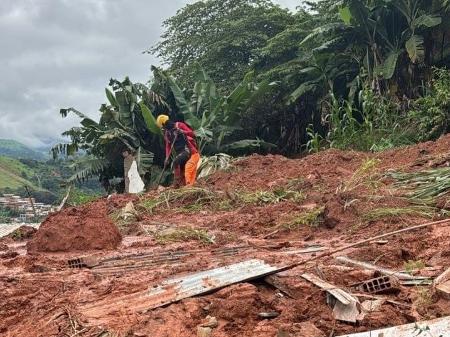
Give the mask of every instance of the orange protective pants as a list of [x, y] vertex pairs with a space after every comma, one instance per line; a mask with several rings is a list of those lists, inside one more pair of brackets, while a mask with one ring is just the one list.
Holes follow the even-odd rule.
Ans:
[[200, 157], [199, 153], [193, 153], [185, 165], [185, 181], [187, 186], [193, 186], [196, 180], [197, 171], [197, 167], [200, 160]]

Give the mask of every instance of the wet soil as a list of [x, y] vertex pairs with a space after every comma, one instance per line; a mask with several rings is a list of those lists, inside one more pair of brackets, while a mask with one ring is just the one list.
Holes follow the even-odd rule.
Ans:
[[[111, 196], [77, 208], [69, 208], [50, 216], [27, 243], [28, 253], [21, 242], [5, 241], [0, 262], [0, 335], [9, 337], [42, 336], [197, 336], [209, 315], [218, 321], [211, 329], [211, 336], [325, 336], [364, 331], [442, 316], [450, 315], [450, 301], [443, 298], [430, 287], [414, 287], [400, 286], [397, 292], [383, 296], [394, 302], [384, 302], [378, 311], [368, 313], [357, 325], [335, 320], [324, 291], [300, 277], [305, 271], [352, 293], [351, 285], [377, 276], [374, 272], [341, 265], [331, 256], [310, 262], [277, 275], [284, 288], [280, 290], [261, 279], [240, 283], [151, 310], [146, 310], [142, 300], [147, 291], [167, 279], [255, 258], [275, 266], [283, 266], [315, 257], [322, 252], [298, 252], [317, 245], [330, 249], [405, 227], [427, 222], [432, 219], [415, 215], [406, 215], [368, 220], [367, 215], [371, 210], [382, 207], [406, 207], [409, 203], [397, 197], [399, 192], [392, 187], [392, 182], [380, 176], [390, 169], [412, 171], [448, 165], [450, 135], [435, 141], [375, 154], [347, 151], [329, 150], [299, 159], [290, 159], [275, 155], [246, 157], [238, 161], [229, 171], [218, 172], [197, 185], [230, 199], [236, 193], [266, 191], [282, 188], [302, 192], [303, 198], [263, 204], [231, 203], [231, 207], [218, 208], [208, 205], [193, 209], [182, 208], [182, 204], [164, 204], [150, 212], [141, 206], [142, 202], [158, 196], [156, 190], [140, 196]], [[359, 260], [402, 271], [416, 265], [423, 266], [413, 273], [435, 277], [450, 266], [450, 228], [442, 225], [390, 237], [384, 243], [371, 243], [339, 253]], [[306, 212], [320, 207], [324, 209], [320, 221], [314, 225], [286, 226]], [[98, 264], [90, 268], [68, 269], [68, 260], [87, 255], [94, 256]], [[115, 216], [131, 200], [140, 214], [131, 220], [115, 221]], [[197, 229], [196, 235], [177, 236], [179, 229]], [[223, 250], [231, 247], [240, 247], [233, 250]], [[368, 298], [359, 297], [360, 303]]]

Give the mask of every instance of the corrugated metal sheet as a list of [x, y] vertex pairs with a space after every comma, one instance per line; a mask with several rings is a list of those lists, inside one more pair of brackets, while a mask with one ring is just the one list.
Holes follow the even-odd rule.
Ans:
[[153, 308], [186, 298], [201, 294], [232, 284], [264, 276], [273, 273], [280, 269], [264, 263], [263, 261], [254, 259], [223, 267], [196, 273], [188, 276], [170, 279], [164, 282], [160, 285], [150, 290], [147, 295], [152, 298], [156, 301], [148, 308]]
[[24, 225], [30, 226], [36, 228], [36, 229], [39, 228], [40, 224], [38, 223], [34, 223], [32, 224], [0, 224], [0, 238], [8, 235], [13, 232], [20, 227]]
[[427, 321], [421, 322], [404, 325], [388, 328], [359, 333], [344, 335], [338, 337], [398, 337], [427, 336], [435, 336], [450, 337], [450, 316], [445, 317]]
[[120, 297], [108, 298], [100, 302], [83, 305], [80, 310], [87, 319], [93, 324], [102, 324], [103, 318], [119, 310], [137, 312], [150, 310], [186, 298], [210, 292], [217, 289], [236, 283], [265, 276], [278, 271], [282, 269], [264, 263], [263, 261], [254, 259], [222, 267], [199, 272], [181, 277], [169, 279], [153, 287], [148, 290]]

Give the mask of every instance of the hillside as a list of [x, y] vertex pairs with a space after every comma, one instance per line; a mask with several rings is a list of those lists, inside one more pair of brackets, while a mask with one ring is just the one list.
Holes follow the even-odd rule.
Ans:
[[30, 177], [34, 176], [34, 173], [32, 169], [16, 159], [4, 156], [0, 156], [0, 191], [6, 188], [15, 189], [23, 187], [25, 185], [30, 187], [34, 189], [39, 189], [34, 183], [29, 180]]
[[[180, 336], [195, 337], [209, 323], [206, 336], [237, 337], [307, 336], [312, 337], [338, 336], [450, 315], [450, 301], [429, 284], [449, 267], [450, 222], [448, 202], [449, 186], [444, 189], [445, 195], [435, 193], [425, 198], [409, 198], [414, 191], [423, 195], [421, 187], [405, 183], [401, 176], [410, 175], [424, 179], [432, 172], [449, 174], [449, 135], [435, 141], [378, 153], [367, 153], [332, 149], [299, 159], [290, 159], [277, 155], [254, 155], [234, 161], [232, 168], [199, 180], [197, 187], [149, 192], [141, 195], [112, 195], [79, 207], [69, 207], [48, 217], [27, 244], [28, 254], [7, 239], [3, 240], [9, 249], [0, 265], [0, 291], [9, 295], [1, 298], [0, 329], [8, 336], [48, 336], [60, 334], [84, 336]], [[381, 274], [389, 276], [391, 289], [381, 294], [361, 286]], [[345, 291], [348, 296], [336, 302], [311, 280], [314, 276], [330, 283], [327, 289]], [[378, 271], [352, 264], [342, 266], [342, 256], [373, 264]], [[357, 242], [409, 227], [409, 231], [386, 237], [385, 241]], [[411, 227], [444, 218], [437, 226], [423, 227], [412, 232]], [[267, 268], [283, 268], [289, 269], [264, 278]], [[256, 280], [240, 278], [241, 271], [247, 275], [255, 270]], [[425, 187], [435, 191], [432, 179]], [[353, 311], [346, 316], [341, 313], [350, 307]], [[209, 270], [226, 266], [228, 275], [221, 269]], [[124, 237], [121, 243], [118, 229]]]
[[14, 140], [4, 139], [0, 139], [0, 156], [6, 156], [14, 158], [18, 158], [38, 160], [44, 160], [48, 158], [45, 154], [31, 149], [23, 144]]
[[[5, 156], [0, 156], [0, 194], [5, 193], [13, 193], [22, 196], [26, 196], [25, 186], [29, 187], [32, 195], [36, 198], [37, 201], [52, 204], [58, 202], [66, 192], [67, 188], [63, 182], [74, 173], [69, 167], [69, 163], [64, 161], [39, 161], [31, 159], [17, 159]], [[74, 197], [83, 199], [83, 195], [95, 195], [102, 192], [101, 188], [96, 180], [91, 180], [73, 190]]]

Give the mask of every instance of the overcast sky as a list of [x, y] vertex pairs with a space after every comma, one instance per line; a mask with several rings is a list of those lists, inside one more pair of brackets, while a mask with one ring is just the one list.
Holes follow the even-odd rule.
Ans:
[[[63, 119], [58, 115], [59, 108], [72, 106], [98, 119], [98, 107], [105, 101], [104, 90], [111, 77], [121, 79], [128, 75], [135, 82], [146, 82], [150, 74], [150, 65], [160, 62], [150, 54], [142, 54], [143, 50], [157, 42], [162, 31], [161, 25], [163, 20], [171, 16], [190, 0], [0, 0], [0, 138], [14, 139], [33, 147], [47, 146], [58, 138], [61, 132], [78, 123], [75, 117]], [[300, 0], [277, 0], [280, 5], [293, 9], [299, 4]]]

